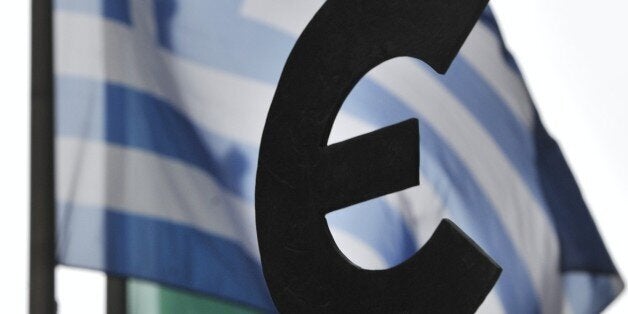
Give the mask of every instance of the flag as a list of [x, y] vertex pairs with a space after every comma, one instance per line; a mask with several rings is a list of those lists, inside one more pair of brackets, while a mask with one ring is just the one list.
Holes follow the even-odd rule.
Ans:
[[[261, 272], [254, 222], [254, 183], [259, 142], [274, 90], [292, 46], [323, 0], [55, 0], [54, 35], [56, 114], [57, 259], [63, 264], [101, 270], [114, 274], [156, 282], [169, 288], [138, 282], [129, 290], [133, 300], [183, 300], [178, 304], [201, 302], [199, 306], [234, 306], [242, 310], [275, 311]], [[421, 186], [352, 206], [326, 216], [335, 240], [347, 257], [364, 268], [383, 269], [400, 263], [422, 247], [443, 217], [452, 219], [504, 268], [501, 278], [478, 311], [485, 313], [598, 313], [624, 288], [559, 148], [543, 126], [513, 58], [505, 48], [492, 12], [487, 8], [446, 75], [439, 75], [417, 59], [393, 58], [369, 72], [353, 89], [335, 122], [329, 143], [347, 139], [415, 116], [420, 120]]]

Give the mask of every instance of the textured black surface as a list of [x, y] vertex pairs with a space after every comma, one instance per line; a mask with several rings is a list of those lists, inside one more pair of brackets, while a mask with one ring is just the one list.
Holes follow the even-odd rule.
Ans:
[[53, 64], [53, 22], [52, 15], [53, 7], [52, 0], [31, 0], [31, 7], [31, 105], [30, 192], [30, 245], [29, 290], [29, 314], [56, 314], [55, 287], [55, 227], [54, 166], [54, 103]]
[[413, 119], [330, 146], [326, 144], [334, 120], [343, 102], [360, 78], [383, 61], [399, 56], [411, 56], [424, 61], [440, 73], [445, 72], [485, 7], [487, 0], [328, 0], [309, 24], [297, 42], [287, 61], [268, 115], [261, 143], [256, 186], [256, 224], [264, 274], [277, 309], [285, 313], [327, 312], [430, 313], [472, 313], [477, 309], [497, 280], [501, 269], [451, 222], [444, 220], [426, 245], [404, 263], [387, 270], [364, 270], [349, 262], [336, 246], [325, 219], [326, 213], [360, 202], [417, 185], [419, 172], [418, 121]]

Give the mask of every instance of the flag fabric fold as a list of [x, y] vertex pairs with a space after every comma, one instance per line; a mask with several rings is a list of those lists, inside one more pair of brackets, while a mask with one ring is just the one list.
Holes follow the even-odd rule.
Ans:
[[[56, 117], [57, 257], [60, 263], [153, 281], [171, 287], [165, 291], [153, 286], [130, 290], [139, 298], [152, 288], [165, 307], [176, 299], [192, 304], [204, 294], [219, 303], [197, 305], [196, 309], [228, 311], [230, 306], [269, 312], [275, 311], [262, 275], [254, 221], [254, 184], [259, 141], [277, 81], [293, 44], [323, 0], [55, 0], [54, 21]], [[491, 11], [487, 8], [446, 75], [439, 75], [417, 59], [401, 58], [390, 60], [369, 72], [351, 92], [334, 124], [330, 144], [413, 117], [419, 118], [421, 139], [420, 186], [353, 206], [327, 215], [331, 232], [345, 255], [362, 267], [379, 269], [397, 265], [426, 243], [441, 218], [451, 218], [503, 267], [503, 274], [479, 311], [485, 313], [598, 313], [623, 290], [623, 283], [611, 260], [557, 143], [545, 131], [513, 58], [506, 49]], [[175, 287], [194, 292], [194, 296], [176, 292]]]

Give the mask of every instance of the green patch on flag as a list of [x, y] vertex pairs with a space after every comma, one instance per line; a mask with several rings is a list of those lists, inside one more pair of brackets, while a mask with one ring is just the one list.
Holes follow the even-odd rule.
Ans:
[[136, 280], [128, 280], [127, 288], [128, 310], [128, 314], [175, 314], [219, 313], [238, 314], [245, 314], [262, 313], [244, 305], [231, 302], [220, 298], [202, 295], [177, 289], [162, 286], [158, 284], [146, 281]]

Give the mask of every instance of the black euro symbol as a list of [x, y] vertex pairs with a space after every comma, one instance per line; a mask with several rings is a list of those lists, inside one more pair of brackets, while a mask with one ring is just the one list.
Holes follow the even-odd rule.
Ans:
[[258, 240], [265, 279], [277, 309], [285, 313], [474, 313], [497, 281], [502, 269], [449, 220], [443, 220], [427, 243], [405, 262], [387, 270], [365, 270], [351, 263], [338, 249], [326, 223], [325, 214], [364, 201], [408, 188], [419, 184], [419, 139], [417, 119], [410, 119], [352, 139], [328, 146], [327, 140], [336, 116], [343, 102], [357, 82], [371, 69], [384, 61], [400, 56], [410, 56], [424, 61], [440, 74], [446, 71], [487, 4], [487, 0], [328, 0], [313, 18], [296, 43], [286, 63], [269, 112], [261, 141], [256, 184], [256, 220]]

